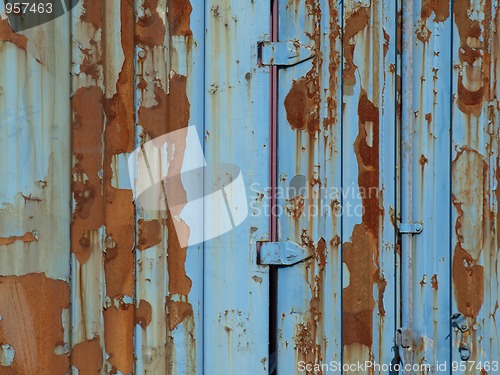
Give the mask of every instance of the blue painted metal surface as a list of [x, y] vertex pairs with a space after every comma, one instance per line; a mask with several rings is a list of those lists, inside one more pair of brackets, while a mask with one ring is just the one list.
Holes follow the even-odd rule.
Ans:
[[[0, 176], [4, 179], [0, 195], [0, 373], [205, 374], [290, 374], [327, 373], [391, 373], [383, 367], [399, 363], [402, 350], [393, 343], [398, 328], [410, 328], [406, 360], [416, 365], [405, 373], [498, 374], [500, 349], [498, 335], [499, 157], [498, 83], [500, 47], [496, 32], [500, 25], [498, 0], [413, 1], [413, 25], [401, 25], [401, 2], [358, 0], [279, 0], [279, 30], [271, 50], [271, 1], [178, 0], [102, 2], [82, 0], [69, 12], [41, 25], [15, 34], [0, 3]], [[216, 174], [224, 162], [237, 167], [221, 179], [245, 181], [245, 191], [209, 178], [204, 192], [225, 188], [219, 202], [228, 212], [213, 207], [208, 199], [194, 211], [183, 210], [192, 193], [185, 171], [201, 163], [205, 174]], [[129, 167], [130, 155], [162, 136], [194, 125], [200, 152], [185, 151], [183, 140], [164, 145], [163, 160], [144, 169]], [[172, 177], [184, 203], [166, 210], [147, 210], [135, 200], [133, 192], [144, 187], [146, 178], [159, 179]], [[295, 242], [309, 253], [298, 261], [259, 262], [259, 244], [271, 240], [270, 212], [276, 214], [276, 240]], [[412, 67], [401, 66], [401, 28], [412, 36]], [[412, 92], [407, 119], [411, 127], [401, 126], [402, 84]], [[401, 242], [397, 228], [411, 221], [421, 223], [424, 229]], [[408, 211], [408, 199], [400, 200], [405, 186], [411, 195], [411, 220], [400, 215]], [[278, 64], [278, 88], [270, 93], [272, 66]], [[277, 151], [277, 186], [273, 186], [271, 152]], [[203, 231], [188, 227], [189, 219], [205, 223]], [[211, 239], [204, 235], [214, 228], [224, 235]], [[411, 148], [402, 148], [401, 139], [412, 139]], [[402, 159], [411, 163], [412, 169], [402, 170]], [[208, 239], [193, 246], [192, 238]], [[271, 105], [276, 95], [277, 118]], [[405, 270], [401, 258], [412, 260]]]

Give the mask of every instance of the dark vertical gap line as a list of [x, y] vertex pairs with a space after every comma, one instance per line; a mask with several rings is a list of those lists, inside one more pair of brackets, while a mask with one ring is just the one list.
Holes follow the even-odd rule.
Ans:
[[[203, 48], [202, 58], [203, 62], [202, 67], [202, 75], [201, 79], [202, 93], [203, 93], [201, 103], [202, 107], [201, 111], [202, 115], [202, 130], [201, 134], [202, 146], [204, 158], [206, 158], [206, 140], [205, 136], [206, 128], [206, 109], [207, 87], [206, 83], [207, 69], [207, 56], [207, 44], [206, 31], [207, 21], [206, 14], [207, 8], [206, 4], [208, 0], [203, 0], [202, 24], [201, 37]], [[202, 345], [199, 351], [201, 356], [201, 363], [202, 369], [201, 374], [205, 374], [205, 347], [206, 342], [205, 335], [205, 286], [206, 282], [205, 277], [205, 241], [203, 241], [201, 245], [201, 296], [201, 303], [199, 315], [201, 318], [201, 339]], [[203, 199], [202, 210], [202, 222], [205, 223], [205, 199]], [[205, 196], [205, 169], [203, 169], [203, 187], [202, 189], [204, 198]], [[202, 230], [203, 236], [203, 240], [205, 239], [204, 234], [204, 224]]]
[[[398, 170], [399, 162], [399, 137], [400, 135], [398, 129], [398, 97], [400, 97], [397, 81], [398, 72], [400, 71], [399, 66], [400, 59], [398, 53], [398, 45], [399, 41], [398, 34], [399, 29], [398, 18], [400, 0], [395, 3], [394, 18], [395, 16], [395, 26], [394, 30], [395, 34], [395, 42], [394, 61], [396, 69], [395, 70], [394, 83], [395, 87], [394, 106], [395, 111], [394, 116], [394, 148], [393, 152], [394, 162], [394, 198], [393, 202], [394, 206], [394, 221], [397, 226], [397, 213], [399, 210], [398, 206], [399, 192], [398, 184], [399, 180], [399, 174]], [[393, 309], [394, 317], [394, 333], [396, 333], [401, 320], [398, 315], [401, 310], [398, 306], [400, 302], [400, 298], [398, 298], [398, 283], [400, 279], [398, 276], [398, 255], [397, 251], [398, 247], [398, 235], [397, 230], [395, 227], [393, 239], [394, 243], [394, 257], [393, 270], [395, 282], [394, 285], [394, 305]], [[395, 362], [399, 362], [397, 349], [394, 345]]]
[[[345, 27], [344, 10], [344, 1], [340, 1], [341, 27], [341, 40], [340, 53], [341, 57], [340, 76], [340, 142], [340, 156], [341, 160], [340, 171], [340, 182], [341, 186], [340, 203], [341, 210], [343, 210], [344, 204], [344, 196], [343, 192], [344, 182], [344, 100], [344, 80], [343, 82], [344, 74], [344, 31]], [[343, 337], [344, 327], [343, 320], [344, 280], [343, 265], [344, 259], [343, 254], [344, 232], [344, 219], [343, 215], [340, 215], [340, 252], [341, 250], [339, 267], [340, 269], [340, 314], [340, 363], [342, 367], [344, 363], [344, 348]]]
[[[278, 114], [277, 116], [278, 86], [278, 71], [276, 66], [270, 66], [270, 163], [271, 203], [270, 218], [270, 241], [277, 241], [277, 218], [275, 215], [276, 199], [277, 177], [277, 151], [278, 145], [277, 136]], [[277, 364], [277, 352], [278, 348], [277, 337], [277, 332], [278, 328], [277, 324], [278, 296], [278, 270], [274, 267], [270, 266], [269, 291], [269, 357], [268, 366], [270, 372], [272, 364], [270, 356], [274, 354], [274, 360], [276, 364], [276, 368], [275, 375], [278, 373]], [[278, 38], [278, 0], [270, 0], [270, 17], [271, 41], [276, 42]]]
[[[450, 118], [449, 131], [449, 182], [449, 208], [449, 270], [449, 316], [453, 315], [453, 279], [452, 275], [453, 269], [452, 270], [453, 258], [453, 214], [451, 198], [453, 193], [453, 178], [452, 174], [453, 146], [453, 68], [454, 32], [454, 15], [453, 11], [454, 7], [454, 0], [450, 0], [450, 43], [451, 47], [450, 58], [450, 78], [449, 89], [450, 105], [449, 114]], [[450, 339], [449, 346], [449, 363], [453, 364], [453, 334], [451, 324], [449, 324], [449, 335]]]

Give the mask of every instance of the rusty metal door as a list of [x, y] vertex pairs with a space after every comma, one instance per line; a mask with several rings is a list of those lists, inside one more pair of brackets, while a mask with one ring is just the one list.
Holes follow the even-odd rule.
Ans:
[[[342, 364], [371, 361], [390, 364], [396, 355], [392, 342], [397, 325], [396, 304], [396, 159], [397, 70], [396, 57], [397, 8], [395, 2], [323, 1], [279, 2], [279, 41], [296, 40], [312, 49], [314, 57], [297, 65], [279, 69], [278, 126], [278, 206], [282, 208], [277, 219], [279, 239], [295, 242], [308, 248], [312, 257], [303, 263], [278, 270], [278, 324], [278, 374], [313, 373], [307, 366], [323, 364], [333, 373], [340, 373]], [[358, 367], [342, 373], [362, 373]]]

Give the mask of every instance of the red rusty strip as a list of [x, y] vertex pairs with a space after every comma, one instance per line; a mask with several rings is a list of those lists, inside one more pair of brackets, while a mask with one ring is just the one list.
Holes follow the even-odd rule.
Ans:
[[157, 245], [161, 242], [162, 228], [160, 222], [157, 220], [146, 220], [140, 219], [138, 222], [138, 244], [137, 248], [140, 250], [144, 250], [152, 247]]
[[341, 38], [341, 24], [339, 20], [339, 15], [337, 1], [333, 0], [328, 0], [329, 8], [329, 12], [330, 22], [329, 26], [330, 30], [329, 35], [329, 63], [328, 67], [329, 73], [329, 94], [326, 99], [327, 103], [327, 116], [324, 121], [325, 128], [338, 123], [338, 111], [337, 96], [339, 81], [337, 73], [339, 68], [341, 65], [341, 54], [336, 45], [336, 41]]
[[459, 311], [466, 316], [476, 319], [484, 301], [484, 269], [482, 265], [478, 264], [484, 240], [485, 222], [487, 213], [483, 205], [485, 201], [485, 190], [487, 185], [488, 167], [487, 163], [477, 151], [464, 147], [458, 154], [452, 165], [453, 181], [453, 203], [458, 213], [458, 217], [455, 226], [457, 241], [453, 258], [452, 274], [455, 297]]
[[104, 322], [104, 332], [106, 351], [109, 356], [109, 362], [112, 366], [112, 373], [119, 371], [124, 374], [131, 374], [133, 367], [133, 338], [135, 322], [135, 310], [133, 305], [127, 305], [119, 308], [113, 307], [108, 308], [103, 312]]
[[16, 242], [17, 241], [21, 241], [25, 243], [29, 243], [32, 242], [37, 241], [36, 237], [30, 232], [26, 232], [24, 235], [20, 236], [0, 237], [0, 246], [4, 246], [12, 244]]
[[179, 301], [173, 301], [167, 296], [166, 306], [167, 304], [167, 325], [169, 330], [172, 331], [188, 317], [193, 317], [193, 310], [191, 304], [187, 302]]
[[192, 11], [192, 7], [189, 0], [167, 0], [167, 4], [168, 10], [167, 16], [169, 27], [169, 36], [182, 36], [187, 37], [192, 36], [192, 32], [190, 28], [190, 15]]
[[15, 33], [12, 29], [7, 18], [5, 19], [0, 17], [0, 41], [4, 41], [11, 42], [19, 48], [25, 51], [27, 50], [27, 44], [28, 40], [27, 40], [26, 36], [19, 34]]
[[101, 29], [102, 25], [102, 4], [101, 0], [86, 0], [83, 5], [84, 11], [80, 18], [81, 21], [92, 24], [96, 29]]
[[[354, 226], [351, 241], [343, 245], [343, 260], [350, 272], [350, 285], [343, 290], [343, 345], [349, 345], [355, 343], [360, 343], [370, 348], [372, 346], [373, 314], [375, 303], [373, 296], [373, 284], [377, 282], [379, 294], [378, 309], [380, 315], [384, 315], [383, 294], [387, 284], [385, 280], [381, 279], [378, 272], [380, 216], [382, 212], [379, 203], [378, 191], [380, 178], [379, 173], [379, 109], [368, 99], [366, 91], [361, 90], [358, 106], [359, 126], [359, 132], [354, 145], [358, 163], [358, 183], [362, 199], [363, 209], [362, 223]], [[368, 134], [367, 127], [371, 127], [372, 136]], [[368, 137], [372, 140], [369, 145]]]
[[103, 366], [103, 355], [99, 337], [95, 337], [94, 339], [79, 343], [74, 346], [71, 355], [71, 364], [78, 369], [78, 375], [93, 375], [100, 374]]
[[421, 6], [419, 26], [416, 32], [417, 38], [423, 43], [428, 42], [432, 34], [427, 25], [428, 20], [434, 11], [434, 17], [433, 22], [443, 22], [450, 17], [450, 0], [423, 0]]
[[343, 76], [344, 84], [348, 86], [352, 86], [356, 83], [355, 72], [357, 67], [354, 63], [354, 56], [355, 44], [350, 44], [352, 43], [351, 39], [357, 34], [369, 25], [369, 16], [366, 8], [362, 7], [346, 19], [344, 31], [344, 54], [345, 62]]
[[0, 315], [2, 319], [0, 323], [0, 343], [9, 344], [15, 351], [15, 356], [12, 365], [8, 367], [1, 367], [1, 373], [9, 375], [26, 374], [65, 374], [69, 372], [70, 366], [68, 355], [64, 354], [59, 355], [55, 354], [55, 349], [65, 345], [62, 318], [62, 310], [70, 308], [70, 288], [67, 282], [48, 278], [42, 273], [19, 276], [0, 277]]
[[[146, 135], [153, 139], [159, 136], [187, 127], [189, 123], [190, 106], [187, 95], [187, 77], [174, 73], [169, 76], [169, 94], [161, 85], [160, 80], [156, 80], [151, 88], [145, 85], [144, 89], [154, 90], [156, 104], [151, 107], [140, 107], [139, 112], [139, 122], [142, 126]], [[168, 232], [167, 245], [167, 265], [169, 280], [169, 295], [166, 300], [169, 330], [173, 330], [188, 316], [193, 316], [192, 307], [188, 302], [172, 302], [171, 295], [181, 295], [187, 299], [192, 286], [192, 282], [186, 273], [185, 265], [187, 254], [187, 249], [180, 246], [179, 237], [186, 243], [189, 235], [189, 228], [183, 221], [174, 223], [173, 216], [178, 215], [183, 207], [182, 203], [170, 211], [162, 222], [166, 227]], [[158, 0], [148, 0], [143, 4], [147, 14], [138, 21], [138, 43], [153, 49], [163, 46], [166, 31], [157, 10]], [[170, 35], [179, 35], [190, 36], [189, 21], [192, 6], [186, 1], [175, 2], [169, 2], [168, 17]], [[187, 202], [187, 198], [180, 175], [186, 145], [185, 140], [180, 140], [176, 143], [175, 158], [171, 162], [168, 173], [170, 189], [175, 189], [181, 201]], [[155, 27], [160, 21], [162, 26]]]
[[96, 86], [86, 88], [81, 88], [76, 91], [71, 100], [74, 115], [72, 141], [72, 147], [75, 160], [73, 171], [75, 178], [72, 183], [73, 198], [76, 204], [73, 213], [73, 219], [71, 225], [71, 248], [77, 259], [82, 264], [89, 260], [91, 248], [90, 232], [99, 230], [104, 223], [104, 205], [102, 189], [102, 182], [99, 174], [102, 168], [102, 135], [104, 118], [102, 101], [103, 97], [102, 90]]

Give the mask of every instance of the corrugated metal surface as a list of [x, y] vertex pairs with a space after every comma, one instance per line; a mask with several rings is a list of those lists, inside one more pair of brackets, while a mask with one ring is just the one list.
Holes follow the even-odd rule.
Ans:
[[[423, 223], [424, 231], [412, 238], [412, 356], [415, 364], [447, 364], [446, 373], [493, 374], [500, 352], [496, 314], [498, 306], [499, 157], [498, 76], [500, 6], [496, 0], [414, 0], [413, 77], [401, 77], [401, 28], [401, 2], [353, 0], [279, 0], [278, 41], [298, 41], [312, 48], [315, 57], [294, 66], [279, 68], [277, 90], [276, 144], [272, 144], [271, 68], [258, 65], [258, 42], [271, 40], [271, 2], [224, 0], [139, 0], [109, 1], [81, 0], [69, 13], [42, 25], [15, 34], [9, 25], [3, 3], [0, 7], [0, 174], [4, 180], [0, 193], [0, 374], [236, 374], [267, 374], [272, 369], [276, 350], [278, 374], [315, 373], [301, 370], [299, 364], [355, 364], [370, 361], [386, 365], [400, 361], [393, 339], [401, 323], [401, 249], [397, 234], [400, 192], [401, 82], [412, 82], [413, 98], [412, 196], [414, 221]], [[129, 176], [128, 156], [158, 136], [195, 125], [210, 174], [223, 162], [240, 167], [248, 195], [249, 217], [234, 230], [201, 244], [183, 247], [176, 233], [178, 212], [148, 211], [133, 203], [133, 189], [144, 183], [140, 175]], [[294, 266], [278, 268], [274, 280], [268, 266], [258, 265], [257, 242], [271, 240], [270, 209], [276, 213], [276, 238], [302, 244], [313, 257]], [[208, 225], [223, 226], [222, 214], [206, 205], [197, 215]], [[466, 332], [452, 330], [450, 315], [462, 312], [470, 327]], [[167, 172], [186, 199], [180, 163]], [[277, 151], [277, 186], [272, 186], [271, 149]], [[459, 368], [467, 347], [476, 367]], [[388, 373], [348, 368], [341, 373]], [[152, 178], [162, 178], [162, 168], [149, 168]], [[270, 207], [272, 188], [276, 188], [276, 207]], [[433, 368], [409, 373], [439, 373]]]

